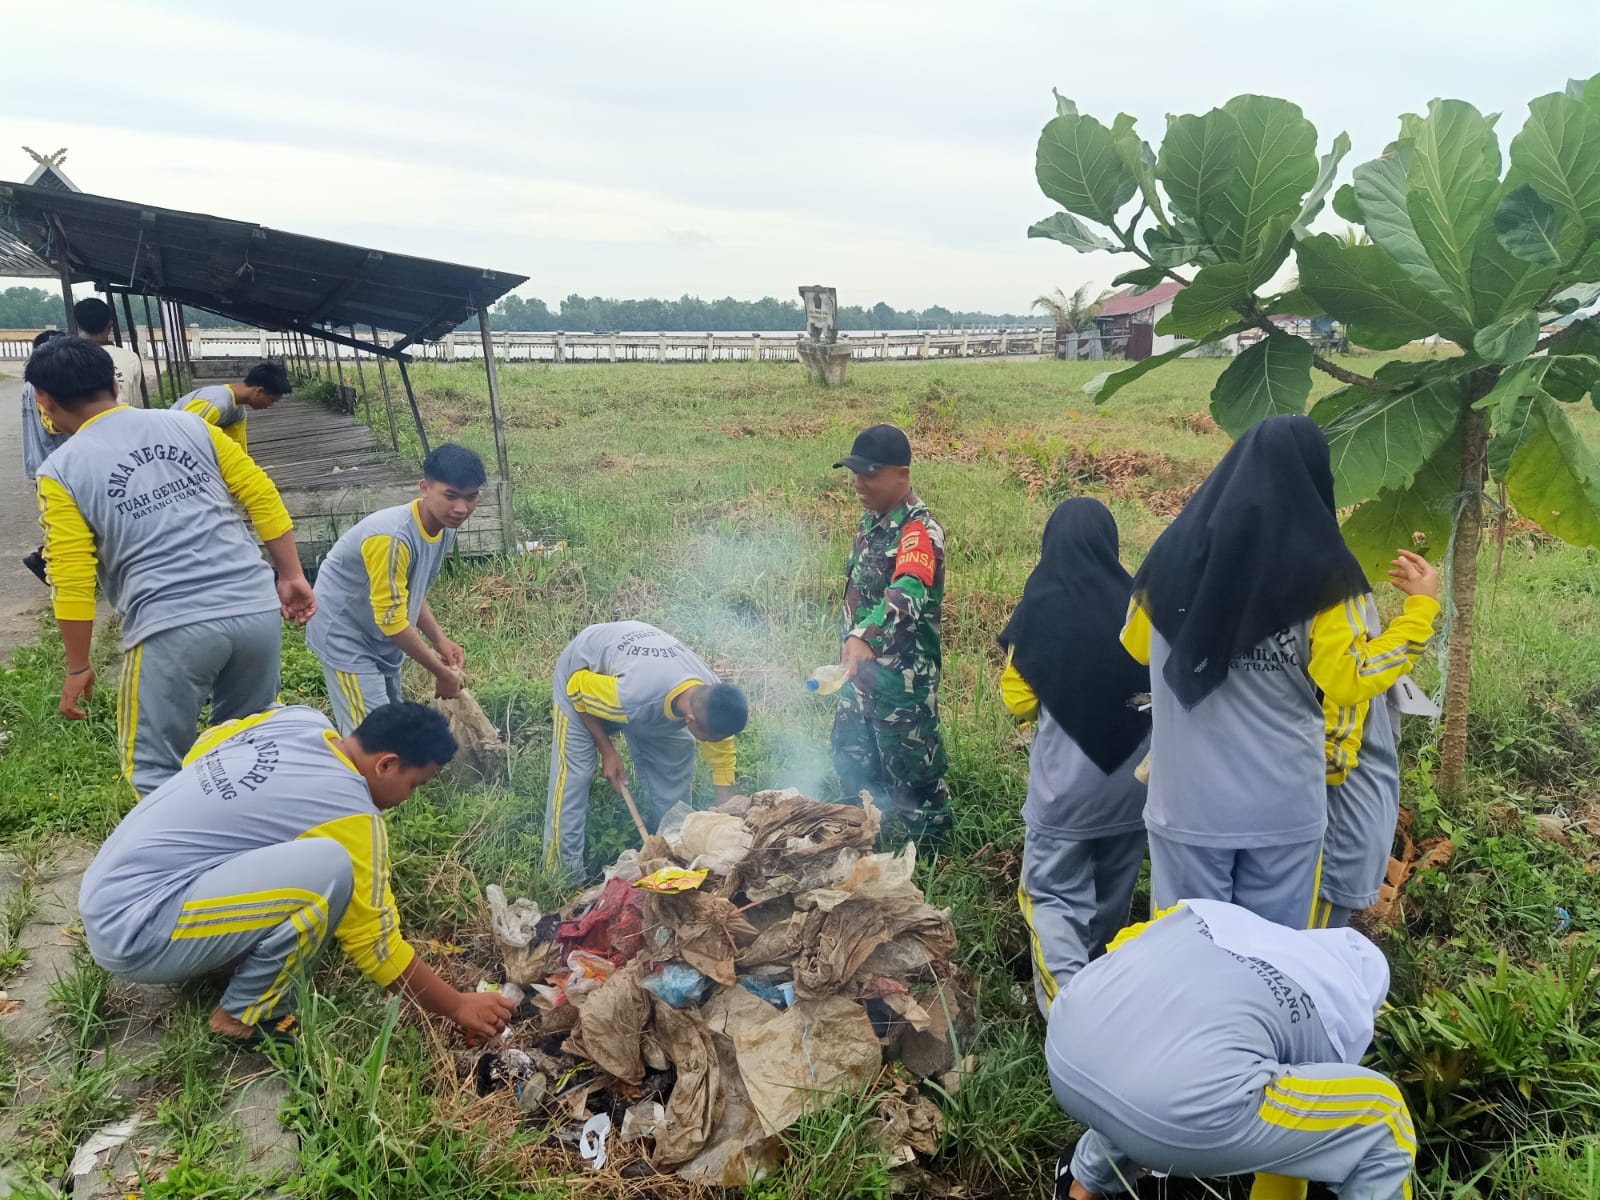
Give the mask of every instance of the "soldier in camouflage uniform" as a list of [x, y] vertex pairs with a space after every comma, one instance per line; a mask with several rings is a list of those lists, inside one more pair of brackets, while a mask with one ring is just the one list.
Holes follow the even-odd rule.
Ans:
[[939, 727], [937, 692], [942, 665], [940, 623], [945, 574], [943, 529], [910, 487], [910, 445], [905, 433], [890, 425], [878, 425], [857, 436], [851, 453], [834, 466], [848, 467], [866, 512], [856, 533], [848, 565], [844, 603], [847, 623], [840, 660], [852, 684], [841, 691], [832, 734], [833, 759], [847, 797], [867, 789], [885, 813], [884, 843], [909, 836], [936, 839], [948, 828], [948, 792], [943, 778], [947, 762]]

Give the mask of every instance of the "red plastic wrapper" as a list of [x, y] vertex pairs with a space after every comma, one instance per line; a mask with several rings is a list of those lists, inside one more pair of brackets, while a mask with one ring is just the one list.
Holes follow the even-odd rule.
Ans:
[[558, 938], [563, 948], [563, 957], [572, 950], [579, 949], [606, 957], [620, 966], [632, 959], [643, 947], [643, 917], [644, 895], [623, 878], [613, 878], [607, 882], [599, 901], [585, 913], [561, 924], [558, 930]]

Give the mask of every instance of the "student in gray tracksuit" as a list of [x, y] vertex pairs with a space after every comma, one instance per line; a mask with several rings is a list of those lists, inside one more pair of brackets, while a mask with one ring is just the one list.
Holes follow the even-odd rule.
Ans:
[[401, 665], [408, 656], [434, 676], [436, 696], [452, 698], [460, 693], [466, 653], [443, 632], [427, 601], [427, 594], [455, 545], [458, 530], [474, 512], [487, 476], [480, 456], [464, 447], [448, 443], [435, 448], [425, 460], [418, 499], [370, 514], [340, 537], [319, 567], [315, 588], [319, 608], [306, 628], [306, 644], [323, 664], [328, 696], [337, 727], [347, 735], [374, 709], [401, 699]]
[[595, 767], [620, 792], [627, 774], [612, 738], [619, 732], [625, 737], [641, 784], [650, 828], [675, 804], [689, 801], [696, 747], [709, 764], [719, 800], [731, 797], [736, 767], [734, 736], [745, 728], [749, 712], [741, 689], [722, 682], [702, 659], [672, 635], [639, 620], [594, 624], [579, 632], [558, 657], [552, 687], [554, 725], [545, 827], [546, 865], [581, 875], [584, 867], [587, 804]]
[[[122, 621], [123, 666], [118, 689], [118, 735], [123, 771], [143, 796], [177, 771], [197, 735], [198, 716], [209, 698], [215, 722], [259, 711], [274, 701], [279, 685], [281, 614], [304, 623], [316, 604], [299, 562], [288, 512], [271, 480], [227, 438], [191, 414], [129, 408], [117, 403], [115, 369], [105, 350], [84, 338], [61, 337], [44, 344], [29, 360], [25, 373], [52, 424], [71, 438], [39, 466], [38, 489], [54, 608], [65, 646], [66, 670], [59, 710], [70, 719], [86, 718], [79, 702], [91, 696], [96, 676], [90, 664], [97, 574]], [[242, 505], [272, 560], [269, 569], [235, 506]]]
[[1046, 523], [1039, 562], [1026, 583], [1022, 598], [998, 641], [1008, 655], [1000, 686], [1003, 703], [1018, 721], [1039, 723], [1031, 745], [1027, 799], [1022, 813], [1026, 829], [1018, 901], [1030, 931], [1036, 1001], [1042, 1013], [1078, 970], [1103, 952], [1108, 939], [1126, 923], [1145, 847], [1143, 815], [1146, 788], [1134, 775], [1149, 743], [1149, 718], [1141, 709], [1150, 685], [1148, 671], [1130, 657], [1118, 640], [1132, 580], [1118, 558], [1118, 534], [1112, 514], [1098, 501], [1080, 496], [1060, 503]]
[[131, 810], [102, 845], [84, 876], [79, 899], [87, 944], [97, 963], [118, 976], [145, 983], [174, 984], [217, 970], [231, 976], [210, 1024], [214, 1033], [249, 1044], [293, 1035], [297, 986], [333, 936], [359, 969], [380, 986], [403, 991], [424, 1008], [484, 1037], [501, 1032], [512, 1005], [491, 993], [459, 993], [441, 980], [403, 937], [393, 890], [384, 812], [402, 803], [453, 757], [457, 746], [442, 715], [416, 703], [379, 708], [350, 735], [340, 738], [319, 711], [299, 706], [270, 709], [207, 731], [192, 749], [183, 768]]
[[[1396, 681], [1384, 696], [1346, 709], [1325, 700], [1328, 823], [1324, 838], [1320, 898], [1310, 926], [1318, 929], [1347, 925], [1351, 912], [1375, 904], [1386, 872], [1401, 800], [1398, 755], [1399, 713]], [[1429, 632], [1440, 605], [1427, 590], [1408, 595], [1398, 623], [1420, 640], [1396, 646], [1382, 626], [1374, 596], [1348, 602], [1348, 619], [1361, 625], [1364, 643], [1391, 644], [1389, 654], [1402, 660], [1407, 671], [1427, 644], [1419, 623], [1425, 620]]]
[[1222, 901], [1190, 900], [1151, 922], [1120, 934], [1107, 954], [1081, 971], [1053, 1003], [1045, 1054], [1053, 1091], [1066, 1113], [1087, 1128], [1071, 1160], [1073, 1200], [1133, 1192], [1141, 1168], [1195, 1179], [1257, 1172], [1259, 1195], [1295, 1195], [1302, 1179], [1327, 1183], [1342, 1200], [1409, 1200], [1416, 1136], [1404, 1099], [1391, 1079], [1358, 1065], [1371, 1040], [1375, 1015], [1386, 997], [1389, 975], [1380, 951], [1354, 930], [1290, 930]]
[[[1153, 731], [1146, 822], [1150, 842], [1152, 906], [1163, 909], [1188, 896], [1232, 901], [1284, 926], [1308, 927], [1318, 898], [1322, 841], [1326, 820], [1324, 703], [1348, 710], [1383, 693], [1408, 666], [1408, 646], [1426, 642], [1432, 623], [1422, 604], [1402, 615], [1381, 638], [1368, 639], [1348, 604], [1369, 590], [1361, 566], [1345, 546], [1337, 521], [1327, 440], [1319, 427], [1304, 416], [1273, 416], [1260, 422], [1239, 439], [1157, 541], [1139, 570], [1122, 640], [1131, 655], [1151, 667]], [[1420, 557], [1401, 550], [1396, 566], [1408, 587], [1422, 592], [1437, 575]]]

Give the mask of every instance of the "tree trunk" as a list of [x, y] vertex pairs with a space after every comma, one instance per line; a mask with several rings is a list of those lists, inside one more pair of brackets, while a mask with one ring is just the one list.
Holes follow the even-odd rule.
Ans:
[[1483, 488], [1485, 479], [1488, 438], [1487, 413], [1470, 407], [1479, 393], [1475, 387], [1462, 418], [1462, 456], [1461, 497], [1450, 567], [1453, 616], [1451, 620], [1441, 746], [1439, 790], [1447, 795], [1458, 795], [1465, 781], [1475, 602], [1478, 579], [1478, 560], [1483, 528]]

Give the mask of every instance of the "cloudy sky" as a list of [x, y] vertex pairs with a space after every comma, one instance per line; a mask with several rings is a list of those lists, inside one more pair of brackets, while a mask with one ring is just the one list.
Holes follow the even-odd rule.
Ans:
[[1056, 87], [1107, 122], [1120, 108], [1136, 115], [1146, 138], [1158, 144], [1167, 112], [1202, 111], [1241, 91], [1285, 96], [1301, 104], [1327, 140], [1345, 128], [1355, 141], [1348, 165], [1376, 155], [1396, 131], [1398, 115], [1443, 94], [1500, 112], [1504, 140], [1523, 122], [1526, 100], [1600, 68], [1600, 3], [1401, 0], [1305, 6], [1265, 0], [1156, 0], [1091, 4], [1070, 0], [807, 0], [539, 2], [185, 3], [89, 1], [8, 6], [0, 65], [0, 179], [24, 179], [32, 164], [17, 146], [71, 149], [65, 168], [83, 190], [530, 275], [523, 292], [557, 302], [563, 295], [792, 297], [799, 282], [834, 283], [844, 302], [1019, 311], [1046, 288], [1109, 281], [1122, 264], [1023, 237], [1027, 225], [1053, 209], [1033, 183], [1033, 149]]

